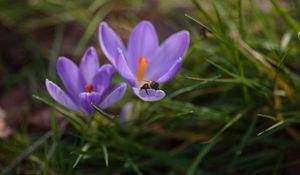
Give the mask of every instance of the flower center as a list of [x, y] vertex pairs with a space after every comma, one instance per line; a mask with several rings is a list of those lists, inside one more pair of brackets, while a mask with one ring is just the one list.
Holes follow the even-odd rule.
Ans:
[[93, 85], [89, 84], [86, 86], [85, 92], [89, 93], [93, 92]]
[[136, 79], [137, 83], [138, 87], [141, 83], [143, 81], [146, 70], [148, 63], [148, 62], [142, 55], [139, 59], [139, 61], [138, 65], [139, 63], [137, 75], [137, 81]]

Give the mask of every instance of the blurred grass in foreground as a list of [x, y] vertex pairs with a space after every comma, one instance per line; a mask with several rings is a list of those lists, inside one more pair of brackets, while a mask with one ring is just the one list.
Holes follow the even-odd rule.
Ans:
[[[299, 3], [295, 1], [222, 0], [204, 1], [124, 1], [76, 1], [40, 0], [22, 1], [14, 3], [8, 0], [2, 0], [0, 4], [0, 24], [19, 35], [28, 54], [17, 71], [6, 66], [6, 62], [1, 60], [1, 89], [3, 94], [11, 88], [24, 82], [32, 94], [36, 94], [51, 106], [51, 124], [52, 130], [46, 133], [29, 132], [30, 126], [25, 122], [21, 122], [12, 136], [0, 142], [0, 169], [9, 174], [168, 174], [208, 174], [299, 174], [300, 154], [299, 108], [300, 100], [300, 42], [298, 36], [299, 28]], [[70, 113], [48, 100], [43, 83], [45, 77], [56, 78], [54, 65], [58, 55], [64, 55], [78, 59], [87, 46], [94, 45], [99, 49], [97, 31], [99, 22], [106, 19], [118, 33], [123, 34], [125, 40], [131, 28], [141, 19], [151, 20], [155, 25], [160, 36], [164, 38], [173, 32], [185, 28], [190, 31], [192, 40], [189, 51], [185, 58], [183, 69], [176, 79], [164, 85], [168, 97], [157, 103], [144, 103], [129, 93], [116, 107], [107, 112], [118, 115], [122, 105], [130, 101], [135, 108], [130, 120], [124, 126], [120, 126], [117, 121], [107, 119], [100, 114], [92, 120]], [[67, 127], [65, 121], [57, 122], [55, 109], [63, 113], [71, 124]], [[32, 111], [45, 105], [34, 99], [30, 102]], [[116, 76], [115, 81], [120, 81], [120, 77]], [[101, 63], [105, 62], [101, 55]]]

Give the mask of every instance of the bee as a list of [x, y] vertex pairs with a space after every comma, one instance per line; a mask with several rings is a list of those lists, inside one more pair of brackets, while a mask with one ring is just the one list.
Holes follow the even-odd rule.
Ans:
[[159, 90], [159, 84], [157, 82], [153, 81], [146, 81], [146, 83], [142, 85], [140, 89], [142, 90], [143, 88], [145, 90], [147, 95], [149, 95], [147, 90], [150, 89]]

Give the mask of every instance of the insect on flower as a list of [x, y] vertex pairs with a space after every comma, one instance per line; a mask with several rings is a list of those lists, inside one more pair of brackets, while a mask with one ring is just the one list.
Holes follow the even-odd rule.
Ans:
[[[132, 88], [135, 94], [141, 99], [145, 101], [155, 101], [160, 100], [165, 97], [165, 92], [159, 89], [157, 85], [164, 83], [170, 80], [178, 73], [182, 66], [182, 59], [188, 49], [189, 41], [189, 33], [186, 31], [181, 31], [174, 34], [167, 38], [165, 42], [159, 45], [158, 38], [154, 26], [148, 21], [142, 21], [134, 28], [129, 37], [128, 43], [126, 48], [120, 39], [108, 25], [104, 22], [101, 23], [99, 29], [99, 35], [100, 45], [103, 52], [112, 64], [118, 71], [123, 78]], [[146, 85], [144, 80], [155, 83], [150, 86], [151, 83]]]
[[60, 57], [57, 61], [56, 66], [57, 72], [61, 80], [65, 87], [67, 92], [64, 91], [50, 80], [46, 79], [46, 86], [49, 93], [52, 98], [62, 105], [72, 110], [79, 112], [86, 112], [90, 114], [94, 113], [95, 111], [92, 104], [96, 105], [103, 109], [105, 109], [120, 100], [124, 94], [126, 90], [126, 83], [121, 83], [117, 85], [112, 89], [110, 89], [111, 81], [114, 71], [113, 67], [109, 64], [105, 64], [100, 67], [99, 60], [95, 49], [91, 46], [85, 53], [80, 63], [79, 67], [73, 63], [70, 59], [64, 57]]
[[146, 83], [142, 85], [140, 89], [144, 89], [146, 92], [148, 96], [149, 94], [148, 93], [148, 89], [160, 90], [159, 89], [159, 84], [157, 82], [151, 81], [146, 81]]

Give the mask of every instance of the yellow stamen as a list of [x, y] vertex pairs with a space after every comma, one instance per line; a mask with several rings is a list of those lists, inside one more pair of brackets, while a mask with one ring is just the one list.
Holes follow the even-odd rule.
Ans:
[[143, 56], [139, 58], [139, 65], [137, 75], [137, 83], [139, 86], [142, 81], [143, 81], [146, 70], [148, 63], [148, 62]]

